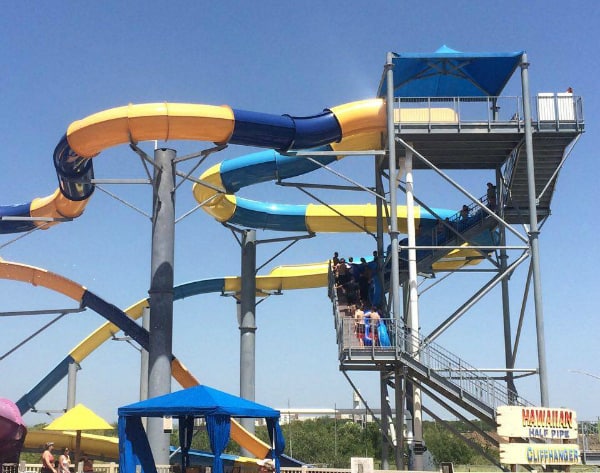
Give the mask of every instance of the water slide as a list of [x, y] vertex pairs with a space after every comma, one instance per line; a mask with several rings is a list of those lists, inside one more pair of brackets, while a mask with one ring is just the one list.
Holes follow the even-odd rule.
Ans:
[[[20, 205], [0, 206], [0, 233], [15, 233], [50, 227], [65, 219], [76, 218], [82, 214], [94, 190], [92, 158], [107, 148], [132, 141], [161, 140], [196, 140], [285, 150], [294, 149], [312, 149], [336, 151], [371, 150], [380, 148], [386, 125], [385, 103], [378, 98], [334, 107], [312, 117], [278, 116], [232, 109], [225, 106], [162, 103], [124, 106], [98, 113], [72, 123], [55, 149], [54, 160], [60, 187], [51, 195]], [[218, 221], [269, 230], [323, 232], [354, 232], [361, 231], [347, 220], [352, 219], [369, 231], [376, 230], [376, 208], [372, 205], [323, 206], [319, 205], [281, 205], [247, 200], [236, 196], [237, 191], [250, 184], [301, 175], [319, 168], [319, 164], [270, 150], [223, 162], [207, 170], [201, 177], [203, 184], [193, 185], [194, 196], [200, 202], [206, 202], [205, 209]], [[76, 283], [40, 269], [1, 261], [2, 277], [43, 285], [62, 293], [95, 310], [110, 321], [74, 349], [61, 367], [55, 368], [49, 377], [68, 366], [69, 358], [78, 361], [89, 353], [93, 338], [102, 338], [118, 327], [125, 331], [143, 346], [147, 346], [148, 334], [132, 320], [148, 302], [144, 300], [126, 310], [132, 318]], [[265, 277], [262, 287], [257, 277], [257, 289], [276, 290], [323, 286], [327, 284], [327, 262], [321, 264], [278, 268], [275, 273]], [[239, 278], [224, 278], [202, 281], [181, 286], [182, 295], [187, 290], [207, 290], [230, 291], [239, 290]], [[454, 215], [454, 211], [434, 209], [435, 215], [415, 206], [416, 228], [432, 228], [438, 217], [445, 218]], [[424, 118], [419, 110], [405, 110], [404, 121], [441, 120], [456, 120], [448, 110], [431, 111], [439, 116]], [[468, 259], [461, 258], [461, 251], [471, 254], [472, 250], [455, 250], [447, 261], [438, 262], [438, 269], [452, 269], [468, 263]], [[174, 357], [173, 374], [184, 387], [198, 382]], [[43, 391], [47, 379], [19, 401], [21, 409], [28, 409], [35, 401], [35, 394]], [[398, 207], [398, 225], [401, 232], [406, 230], [406, 208]], [[328, 164], [340, 157], [322, 156], [315, 159], [322, 164]], [[241, 444], [256, 455], [261, 456], [250, 443], [246, 437]]]
[[[149, 335], [147, 331], [134, 322], [141, 317], [144, 308], [149, 307], [149, 299], [143, 299], [123, 311], [99, 297], [80, 284], [56, 274], [37, 267], [0, 260], [0, 278], [29, 283], [35, 286], [41, 286], [64, 295], [78, 302], [82, 308], [88, 307], [108, 320], [79, 344], [32, 389], [15, 403], [23, 415], [28, 411], [50, 390], [68, 374], [68, 365], [74, 362], [79, 364], [93, 351], [115, 334], [122, 330], [143, 347], [148, 349]], [[307, 287], [318, 287], [326, 285], [327, 274], [320, 280], [312, 275], [313, 271], [311, 265], [304, 265], [304, 269], [296, 267], [286, 271], [274, 270], [275, 275], [257, 277], [257, 291], [267, 291], [277, 287], [284, 289]], [[205, 293], [239, 291], [241, 282], [239, 277], [205, 279], [174, 287], [174, 300]], [[251, 435], [232, 419], [231, 435], [234, 440], [260, 458], [265, 458], [270, 451], [270, 446]], [[172, 356], [172, 374], [182, 387], [187, 388], [200, 383], [177, 358]], [[108, 439], [104, 447], [96, 435], [89, 443], [87, 453], [110, 456], [114, 448], [113, 441]], [[26, 447], [39, 447], [36, 437], [26, 439]], [[65, 434], [65, 443], [70, 441], [69, 434]]]

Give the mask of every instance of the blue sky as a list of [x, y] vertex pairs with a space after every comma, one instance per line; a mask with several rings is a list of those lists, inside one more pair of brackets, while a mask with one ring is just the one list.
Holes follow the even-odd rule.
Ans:
[[[544, 226], [540, 240], [550, 403], [578, 410], [580, 419], [600, 416], [596, 400], [600, 392], [600, 380], [572, 370], [599, 374], [597, 340], [598, 229], [596, 216], [598, 127], [597, 56], [599, 9], [594, 1], [555, 2], [343, 1], [246, 1], [12, 2], [3, 5], [0, 43], [3, 152], [0, 161], [0, 204], [17, 204], [52, 193], [57, 186], [51, 153], [70, 123], [93, 113], [125, 104], [167, 101], [210, 104], [275, 114], [312, 115], [329, 106], [375, 97], [387, 52], [430, 52], [444, 44], [461, 51], [528, 51], [531, 92], [561, 92], [570, 86], [584, 99], [586, 131], [559, 176], [550, 220]], [[32, 235], [0, 248], [0, 258], [46, 268], [76, 281], [121, 308], [147, 296], [150, 273], [150, 221], [102, 192], [96, 192], [84, 215], [75, 221]], [[330, 306], [325, 289], [290, 291], [258, 305], [256, 401], [276, 407], [347, 407], [352, 403], [351, 388], [339, 370]], [[203, 383], [234, 393], [239, 391], [239, 336], [233, 299], [209, 294], [176, 303], [174, 323], [174, 352]], [[85, 336], [104, 322], [99, 315], [89, 312], [68, 315], [12, 355], [0, 361], [1, 396], [16, 400], [32, 387]], [[200, 210], [176, 225], [175, 283], [240, 274], [239, 246], [229, 231]], [[138, 353], [129, 344], [114, 341], [106, 344], [85, 361], [79, 374], [77, 399], [112, 422], [118, 406], [137, 400]], [[438, 343], [478, 368], [501, 367], [504, 363], [500, 293], [496, 290], [438, 339]], [[368, 236], [322, 235], [296, 245], [268, 266], [323, 261], [337, 250], [344, 255], [370, 255], [374, 244]], [[423, 295], [420, 316], [425, 334], [448, 316], [488, 276], [474, 275], [451, 279]], [[73, 307], [73, 303], [40, 288], [0, 280], [0, 311]], [[144, 177], [137, 157], [125, 145], [103, 152], [94, 162], [97, 178]], [[416, 176], [415, 189], [432, 207], [459, 208], [464, 198], [425, 172]], [[51, 316], [1, 318], [0, 345], [2, 354], [50, 320]], [[517, 367], [532, 368], [537, 364], [533, 304], [528, 305]], [[288, 203], [307, 203], [305, 194], [266, 183], [243, 192], [245, 197]], [[346, 159], [336, 169], [370, 186], [373, 182], [371, 158]], [[111, 191], [149, 212], [151, 189], [138, 186], [109, 187]], [[469, 191], [482, 196], [490, 174], [466, 172], [453, 174]], [[369, 373], [351, 375], [368, 400], [378, 406], [378, 377]], [[66, 405], [66, 385], [64, 381], [37, 405], [41, 409], [60, 409]], [[523, 269], [513, 276], [512, 310], [514, 331], [523, 289]], [[177, 215], [182, 215], [196, 204], [186, 183], [177, 193]], [[538, 403], [537, 377], [519, 382], [521, 396]], [[255, 150], [233, 146], [208, 160], [208, 166]], [[326, 193], [328, 203], [367, 203], [368, 196]], [[209, 147], [211, 143], [167, 143], [182, 155]], [[275, 245], [259, 245], [259, 265], [282, 248]], [[39, 413], [24, 417], [29, 424], [50, 420]], [[321, 174], [306, 178], [316, 182], [332, 182], [332, 176]], [[519, 95], [519, 81], [510, 82], [506, 94]], [[15, 238], [3, 235], [0, 246]], [[259, 232], [259, 239], [278, 235]]]

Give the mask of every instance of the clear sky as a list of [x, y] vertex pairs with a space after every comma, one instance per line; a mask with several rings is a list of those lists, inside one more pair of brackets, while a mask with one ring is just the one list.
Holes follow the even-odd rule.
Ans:
[[[597, 52], [600, 12], [595, 1], [470, 2], [466, 1], [200, 1], [176, 2], [107, 0], [103, 2], [7, 2], [2, 6], [0, 47], [3, 150], [0, 159], [0, 204], [17, 204], [50, 194], [57, 188], [51, 153], [70, 123], [99, 111], [129, 103], [166, 102], [201, 103], [276, 114], [313, 115], [330, 106], [375, 97], [387, 52], [432, 52], [444, 44], [461, 51], [528, 51], [531, 92], [564, 92], [569, 85], [584, 101], [587, 130], [560, 172], [550, 218], [542, 230], [540, 243], [550, 404], [578, 410], [579, 418], [592, 419], [599, 415], [600, 380], [580, 372], [598, 375], [598, 229], [595, 206], [598, 200], [598, 133]], [[0, 237], [0, 257], [48, 269], [79, 282], [108, 301], [123, 308], [147, 296], [150, 273], [150, 220], [98, 190], [81, 218], [8, 244], [15, 236]], [[256, 401], [276, 407], [350, 407], [352, 389], [338, 369], [337, 350], [327, 289], [289, 291], [258, 305]], [[239, 336], [233, 299], [205, 294], [175, 304], [174, 352], [203, 383], [234, 393], [239, 393]], [[105, 320], [88, 311], [66, 316], [16, 352], [0, 361], [0, 396], [18, 400], [78, 343]], [[240, 274], [240, 250], [232, 233], [199, 210], [176, 225], [175, 283]], [[117, 407], [138, 400], [139, 354], [129, 343], [110, 341], [86, 359], [78, 376], [77, 400], [114, 422]], [[477, 368], [504, 366], [500, 292], [496, 289], [436, 341]], [[423, 333], [435, 328], [490, 275], [455, 276], [423, 295], [420, 315]], [[369, 255], [375, 246], [370, 236], [324, 235], [299, 243], [267, 266], [324, 261], [337, 249], [343, 255]], [[74, 303], [43, 289], [0, 280], [0, 311], [74, 307]], [[138, 159], [125, 145], [104, 152], [93, 161], [97, 178], [145, 177]], [[3, 354], [52, 319], [50, 315], [0, 318], [0, 350]], [[416, 194], [433, 207], [458, 209], [465, 199], [427, 173], [416, 174]], [[533, 369], [537, 363], [533, 304], [528, 304], [516, 367]], [[247, 197], [284, 203], [308, 203], [307, 195], [267, 183], [242, 192]], [[370, 186], [373, 182], [372, 158], [345, 159], [336, 169]], [[141, 186], [111, 186], [107, 189], [149, 213], [152, 190]], [[491, 174], [470, 172], [453, 174], [472, 194], [483, 195]], [[371, 404], [379, 406], [378, 377], [369, 373], [351, 376]], [[514, 274], [511, 298], [514, 331], [524, 288], [524, 268]], [[60, 409], [66, 406], [66, 381], [39, 402], [38, 409]], [[323, 194], [328, 203], [369, 203], [367, 195], [340, 192]], [[190, 185], [182, 185], [177, 194], [177, 216], [195, 207]], [[212, 164], [255, 150], [233, 146], [203, 164], [197, 175]], [[539, 403], [537, 377], [517, 383], [521, 396]], [[211, 143], [159, 143], [177, 149], [179, 156], [209, 147]], [[283, 247], [259, 244], [257, 259], [259, 266]], [[302, 180], [341, 183], [322, 172]], [[45, 415], [28, 413], [27, 424], [51, 420]], [[510, 82], [507, 94], [520, 94], [518, 81]], [[258, 231], [259, 239], [282, 236]], [[153, 143], [141, 145], [151, 154]]]

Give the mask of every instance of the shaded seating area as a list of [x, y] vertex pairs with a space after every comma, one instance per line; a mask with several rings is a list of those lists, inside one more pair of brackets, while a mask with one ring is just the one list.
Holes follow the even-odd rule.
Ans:
[[212, 468], [213, 473], [223, 473], [223, 462], [221, 456], [230, 439], [230, 418], [265, 418], [272, 447], [270, 455], [274, 462], [277, 473], [281, 470], [279, 458], [285, 449], [285, 442], [279, 423], [280, 412], [276, 410], [204, 385], [200, 385], [122, 407], [118, 408], [119, 450], [120, 473], [135, 473], [139, 464], [143, 473], [157, 473], [156, 466], [142, 422], [142, 417], [156, 417], [171, 416], [179, 422], [179, 438], [181, 453], [181, 472], [185, 473], [186, 469], [190, 464], [189, 454], [194, 430], [194, 419], [205, 418], [211, 449], [214, 456]]

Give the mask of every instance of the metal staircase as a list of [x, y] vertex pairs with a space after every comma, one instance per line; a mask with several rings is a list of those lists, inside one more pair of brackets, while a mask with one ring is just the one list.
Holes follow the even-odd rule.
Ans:
[[[416, 246], [438, 246], [438, 249], [417, 249], [417, 271], [422, 274], [433, 274], [433, 264], [447, 256], [450, 251], [443, 246], [459, 246], [469, 242], [479, 245], [489, 244], [491, 252], [491, 247], [498, 244], [498, 238], [494, 231], [498, 224], [497, 220], [492, 217], [479, 205], [473, 203], [468, 206], [468, 216], [464, 216], [459, 212], [436, 228], [416, 239]], [[406, 252], [401, 252], [399, 262], [401, 274], [400, 279], [401, 284], [408, 278], [407, 265], [408, 261]], [[389, 275], [389, 261], [386, 260], [385, 272]], [[487, 204], [487, 198], [483, 197], [479, 200], [483, 205]], [[475, 256], [478, 260], [485, 259], [483, 252], [480, 256]], [[469, 263], [466, 259], [465, 264]]]
[[[532, 124], [533, 161], [535, 177], [535, 193], [538, 219], [544, 218], [550, 215], [551, 203], [559, 172], [564, 162], [584, 130], [582, 103], [581, 97], [558, 96], [538, 97], [536, 102], [537, 118]], [[505, 217], [508, 223], [529, 223], [529, 212], [527, 159], [524, 138], [511, 152], [503, 170], [503, 177], [507, 190], [505, 201]]]
[[[481, 197], [481, 205], [472, 204], [468, 206], [468, 216], [463, 216], [459, 211], [455, 215], [416, 239], [416, 246], [439, 247], [431, 249], [417, 249], [417, 271], [421, 274], [434, 274], [433, 267], [434, 263], [442, 260], [446, 257], [451, 257], [449, 249], [445, 246], [460, 246], [466, 243], [472, 243], [478, 246], [490, 245], [490, 252], [498, 242], [498, 235], [494, 230], [498, 225], [498, 221], [487, 213], [482, 206], [487, 204], [487, 197]], [[408, 279], [408, 262], [406, 252], [401, 251], [399, 256], [400, 284]], [[385, 291], [389, 290], [390, 272], [391, 266], [389, 252], [384, 263], [384, 287]], [[482, 250], [480, 255], [465, 258], [464, 262], [465, 266], [473, 259], [481, 260], [485, 258], [486, 251]], [[407, 240], [400, 241], [400, 246], [406, 244]]]
[[[389, 346], [361, 346], [356, 336], [353, 314], [354, 308], [346, 302], [344, 293], [335, 288], [333, 272], [330, 272], [329, 296], [332, 301], [339, 361], [342, 370], [388, 370], [390, 365], [398, 366], [417, 382], [436, 392], [483, 421], [495, 426], [495, 409], [502, 405], [533, 405], [509, 390], [505, 385], [473, 367], [463, 360], [436, 344], [420, 338], [411, 332], [398, 320], [382, 318], [380, 323], [384, 324], [391, 342]], [[494, 229], [498, 222], [479, 206], [472, 204], [468, 216], [458, 214], [444, 222], [443, 228], [439, 226], [417, 239], [417, 245], [436, 246], [441, 248], [417, 250], [417, 265], [419, 273], [431, 272], [434, 263], [449, 254], [449, 250], [443, 245], [458, 246], [467, 241], [487, 241], [492, 245], [496, 244]], [[407, 280], [406, 259], [400, 254], [400, 281]], [[384, 269], [385, 286], [389, 285], [389, 254]], [[487, 204], [486, 199], [482, 197], [482, 203]]]
[[338, 298], [338, 291], [330, 283], [330, 294], [333, 304], [333, 311], [339, 360], [342, 369], [349, 370], [384, 369], [391, 364], [398, 365], [412, 377], [480, 419], [495, 425], [495, 407], [508, 404], [533, 405], [513, 392], [509, 393], [506, 386], [473, 367], [466, 362], [435, 343], [426, 343], [415, 335], [409, 333], [401, 323], [395, 320], [382, 318], [380, 322], [385, 326], [391, 342], [390, 346], [375, 346], [361, 347], [355, 334], [353, 314], [351, 308]]

